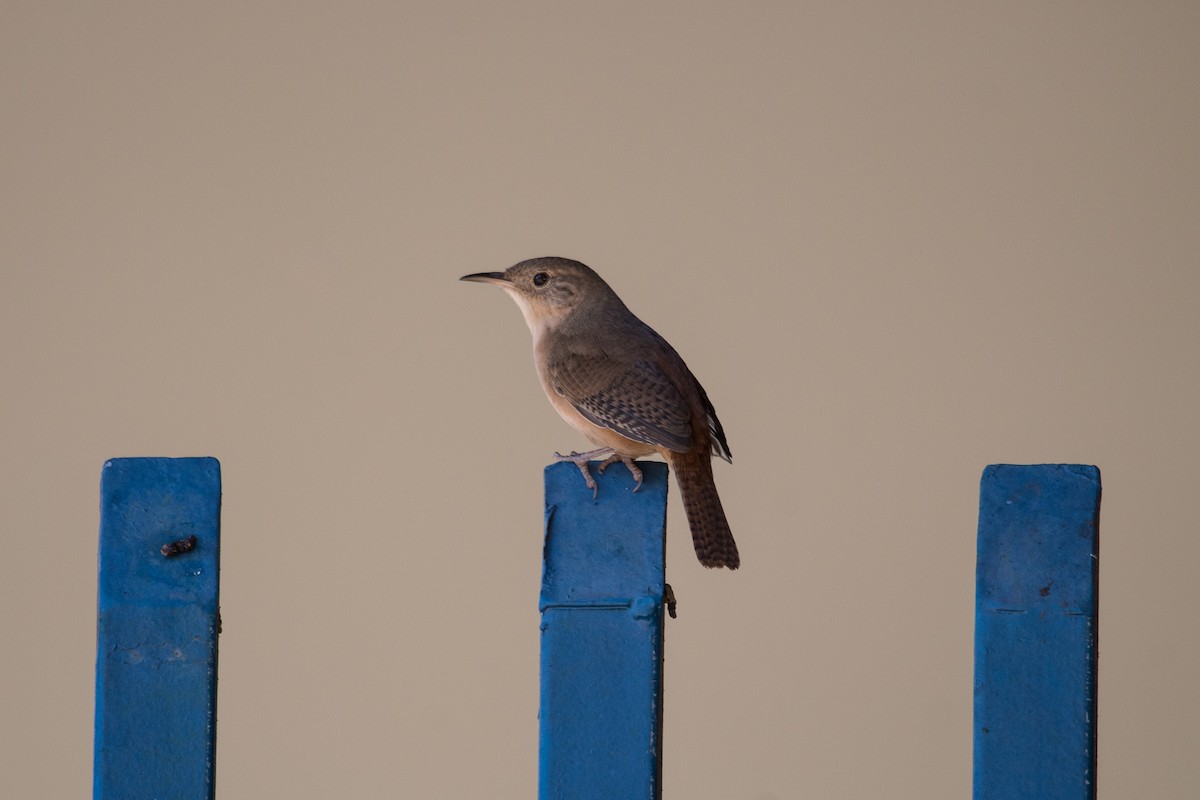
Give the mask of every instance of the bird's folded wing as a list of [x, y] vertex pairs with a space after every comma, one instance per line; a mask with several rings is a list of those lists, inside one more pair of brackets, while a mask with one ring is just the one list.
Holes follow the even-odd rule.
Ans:
[[630, 439], [680, 452], [689, 450], [693, 444], [688, 405], [668, 376], [653, 362], [645, 360], [622, 364], [602, 355], [572, 354], [564, 358], [555, 359], [548, 373], [554, 390], [569, 401], [585, 418], [597, 425], [611, 429]]

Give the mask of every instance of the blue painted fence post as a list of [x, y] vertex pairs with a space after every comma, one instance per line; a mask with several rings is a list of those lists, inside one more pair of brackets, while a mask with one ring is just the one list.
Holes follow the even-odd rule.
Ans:
[[565, 462], [545, 468], [545, 529], [543, 574], [540, 604], [542, 615], [539, 756], [539, 800], [628, 800], [661, 797], [661, 759], [664, 561], [667, 474], [666, 464], [643, 462], [644, 482], [638, 493], [627, 471], [618, 465], [595, 477], [599, 484], [597, 499], [584, 485], [577, 467]]
[[106, 461], [102, 473], [98, 595], [94, 778], [95, 799], [155, 798], [159, 800], [196, 800], [214, 797], [218, 612], [219, 522], [221, 487], [219, 462], [210, 458], [125, 458]]
[[985, 469], [981, 482], [978, 538], [975, 643], [974, 800], [1092, 800], [1096, 797], [1097, 613], [1100, 472], [1091, 465], [991, 465]]

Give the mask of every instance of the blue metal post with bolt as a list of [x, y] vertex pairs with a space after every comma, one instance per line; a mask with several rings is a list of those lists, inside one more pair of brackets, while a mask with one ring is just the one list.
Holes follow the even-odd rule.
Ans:
[[981, 480], [978, 538], [975, 639], [974, 800], [1093, 800], [1096, 796], [1096, 740], [1100, 473], [1095, 466], [1053, 464], [1028, 466], [994, 465], [987, 467]]
[[615, 798], [657, 798], [661, 796], [661, 764], [664, 566], [667, 466], [643, 461], [644, 483], [637, 493], [624, 469], [615, 468], [596, 476], [599, 486], [596, 498], [582, 485], [578, 468], [566, 462], [545, 469], [545, 537], [542, 587], [539, 800], [611, 800]]

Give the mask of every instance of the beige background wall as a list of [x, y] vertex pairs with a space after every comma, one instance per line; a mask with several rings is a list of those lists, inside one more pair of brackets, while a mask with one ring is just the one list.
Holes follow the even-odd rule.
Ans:
[[1200, 16], [1194, 3], [232, 3], [5, 3], [0, 10], [0, 633], [0, 797], [86, 797], [90, 786], [98, 479], [104, 458], [121, 455], [215, 455], [223, 461], [225, 487], [218, 797], [531, 798], [535, 790], [541, 469], [552, 452], [585, 444], [551, 412], [536, 383], [521, 315], [501, 293], [455, 279], [540, 254], [584, 259], [683, 353], [719, 407], [736, 459], [716, 473], [745, 561], [738, 574], [704, 572], [693, 559], [673, 489], [669, 572], [682, 612], [669, 628], [665, 783], [668, 798], [965, 798], [970, 789], [974, 537], [979, 473], [988, 462], [1095, 462], [1104, 473], [1100, 797], [1200, 797], [1197, 483], [1200, 206]]

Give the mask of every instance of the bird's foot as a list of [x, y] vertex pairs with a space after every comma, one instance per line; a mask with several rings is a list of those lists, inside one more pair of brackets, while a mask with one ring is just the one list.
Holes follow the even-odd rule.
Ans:
[[614, 453], [598, 465], [597, 469], [602, 474], [608, 466], [618, 461], [622, 462], [630, 472], [636, 483], [635, 487], [633, 491], [636, 492], [641, 488], [643, 481], [643, 474], [640, 468], [636, 464], [632, 457]]
[[587, 487], [593, 491], [593, 500], [598, 496], [598, 487], [588, 468], [588, 461], [594, 457], [607, 456], [613, 453], [612, 448], [601, 448], [581, 453], [573, 451], [567, 456], [556, 452], [555, 457], [556, 461], [573, 463], [579, 468]]

